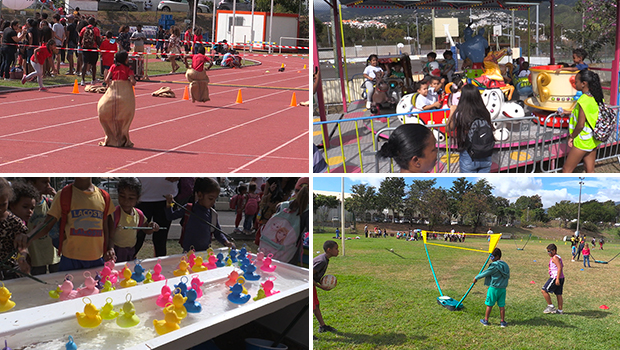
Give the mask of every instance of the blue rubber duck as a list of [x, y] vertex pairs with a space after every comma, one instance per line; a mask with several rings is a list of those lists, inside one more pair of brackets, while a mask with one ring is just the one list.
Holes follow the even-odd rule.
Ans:
[[224, 257], [222, 253], [218, 253], [217, 255], [217, 259], [216, 263], [215, 263], [217, 267], [223, 267], [225, 266], [225, 262], [223, 261]]
[[187, 295], [188, 289], [186, 282], [187, 282], [187, 277], [185, 277], [185, 282], [184, 282], [182, 277], [181, 280], [178, 285], [174, 285], [175, 287], [175, 294], [179, 294], [179, 293], [184, 297], [188, 296]]
[[237, 249], [231, 249], [230, 253], [229, 251], [229, 256], [232, 262], [233, 263], [239, 262], [238, 261], [237, 257], [238, 253], [236, 250]]
[[202, 311], [202, 307], [200, 303], [196, 301], [197, 297], [197, 292], [193, 289], [191, 289], [187, 291], [187, 300], [184, 304], [185, 307], [188, 313], [198, 313]]
[[254, 273], [256, 270], [256, 266], [249, 264], [244, 271], [244, 275], [243, 276], [246, 280], [255, 281], [259, 280], [262, 277], [259, 275]]
[[132, 275], [132, 279], [136, 281], [137, 282], [143, 282], [145, 279], [144, 273], [145, 271], [143, 267], [142, 267], [140, 263], [136, 262], [136, 264], [134, 268], [134, 272]]
[[236, 283], [233, 287], [229, 287], [231, 292], [227, 297], [230, 302], [237, 304], [243, 304], [247, 302], [251, 297], [251, 295], [247, 294], [242, 294], [243, 288], [243, 287], [240, 283]]

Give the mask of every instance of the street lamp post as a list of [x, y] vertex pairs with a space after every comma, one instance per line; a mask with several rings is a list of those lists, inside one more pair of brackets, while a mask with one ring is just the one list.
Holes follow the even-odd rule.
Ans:
[[583, 180], [586, 179], [583, 177], [579, 177], [580, 181], [579, 183], [580, 187], [579, 195], [578, 212], [577, 225], [576, 232], [579, 232], [580, 218], [580, 211], [581, 199], [582, 185], [584, 184]]

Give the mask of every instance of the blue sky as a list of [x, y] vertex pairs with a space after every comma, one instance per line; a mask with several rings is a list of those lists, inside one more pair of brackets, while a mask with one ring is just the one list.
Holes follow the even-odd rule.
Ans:
[[[502, 176], [487, 176], [487, 180], [496, 188], [492, 191], [495, 196], [501, 196], [513, 202], [523, 195], [530, 196], [537, 194], [541, 196], [544, 208], [548, 208], [562, 200], [579, 201], [579, 177], [537, 176]], [[582, 202], [594, 199], [603, 202], [609, 200], [616, 202], [620, 201], [620, 176], [612, 177], [585, 177], [582, 189]], [[341, 177], [313, 177], [313, 188], [317, 190], [330, 191], [341, 191]], [[374, 186], [378, 189], [383, 178], [379, 176], [347, 176], [345, 180], [345, 192], [349, 192], [352, 185], [364, 183]], [[451, 188], [453, 182], [457, 177], [437, 177], [437, 187]], [[415, 177], [407, 177], [405, 182], [410, 185]], [[475, 182], [481, 177], [467, 177], [470, 182]], [[423, 177], [428, 179], [433, 177]]]

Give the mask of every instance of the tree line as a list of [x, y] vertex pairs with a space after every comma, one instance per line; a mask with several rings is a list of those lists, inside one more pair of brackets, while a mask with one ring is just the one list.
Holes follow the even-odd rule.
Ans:
[[[512, 203], [506, 198], [492, 195], [494, 186], [485, 179], [480, 179], [474, 183], [463, 177], [455, 179], [450, 188], [436, 187], [436, 179], [415, 179], [408, 187], [403, 177], [390, 177], [384, 179], [378, 188], [367, 184], [356, 184], [351, 187], [351, 196], [345, 199], [345, 209], [352, 214], [354, 218], [366, 218], [368, 213], [375, 211], [382, 219], [385, 208], [393, 213], [392, 223], [401, 218], [410, 222], [415, 219], [428, 220], [428, 227], [432, 230], [434, 226], [455, 220], [461, 225], [469, 225], [474, 233], [478, 228], [490, 221], [495, 225], [513, 224], [519, 221], [523, 227], [537, 222], [546, 223], [557, 218], [562, 226], [567, 227], [577, 216], [578, 203], [565, 200], [555, 204], [547, 210], [543, 209], [542, 198], [538, 195], [522, 196]], [[596, 199], [581, 203], [580, 222], [591, 224], [582, 227], [596, 230], [596, 225], [615, 221], [620, 211], [620, 206], [611, 201], [600, 203]], [[340, 202], [335, 196], [313, 195], [313, 209], [315, 214], [322, 209], [339, 208]]]

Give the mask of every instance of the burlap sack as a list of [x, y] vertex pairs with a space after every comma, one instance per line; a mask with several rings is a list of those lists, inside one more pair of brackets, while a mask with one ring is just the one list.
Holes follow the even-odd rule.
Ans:
[[210, 100], [208, 87], [209, 79], [205, 71], [200, 72], [190, 68], [186, 73], [186, 77], [190, 84], [189, 88], [192, 99], [192, 102], [198, 101], [201, 102], [206, 102]]
[[105, 140], [98, 145], [116, 147], [132, 147], [133, 145], [129, 137], [129, 129], [135, 113], [135, 97], [132, 84], [126, 80], [112, 80], [108, 89], [98, 102], [98, 110], [99, 120], [105, 132]]

